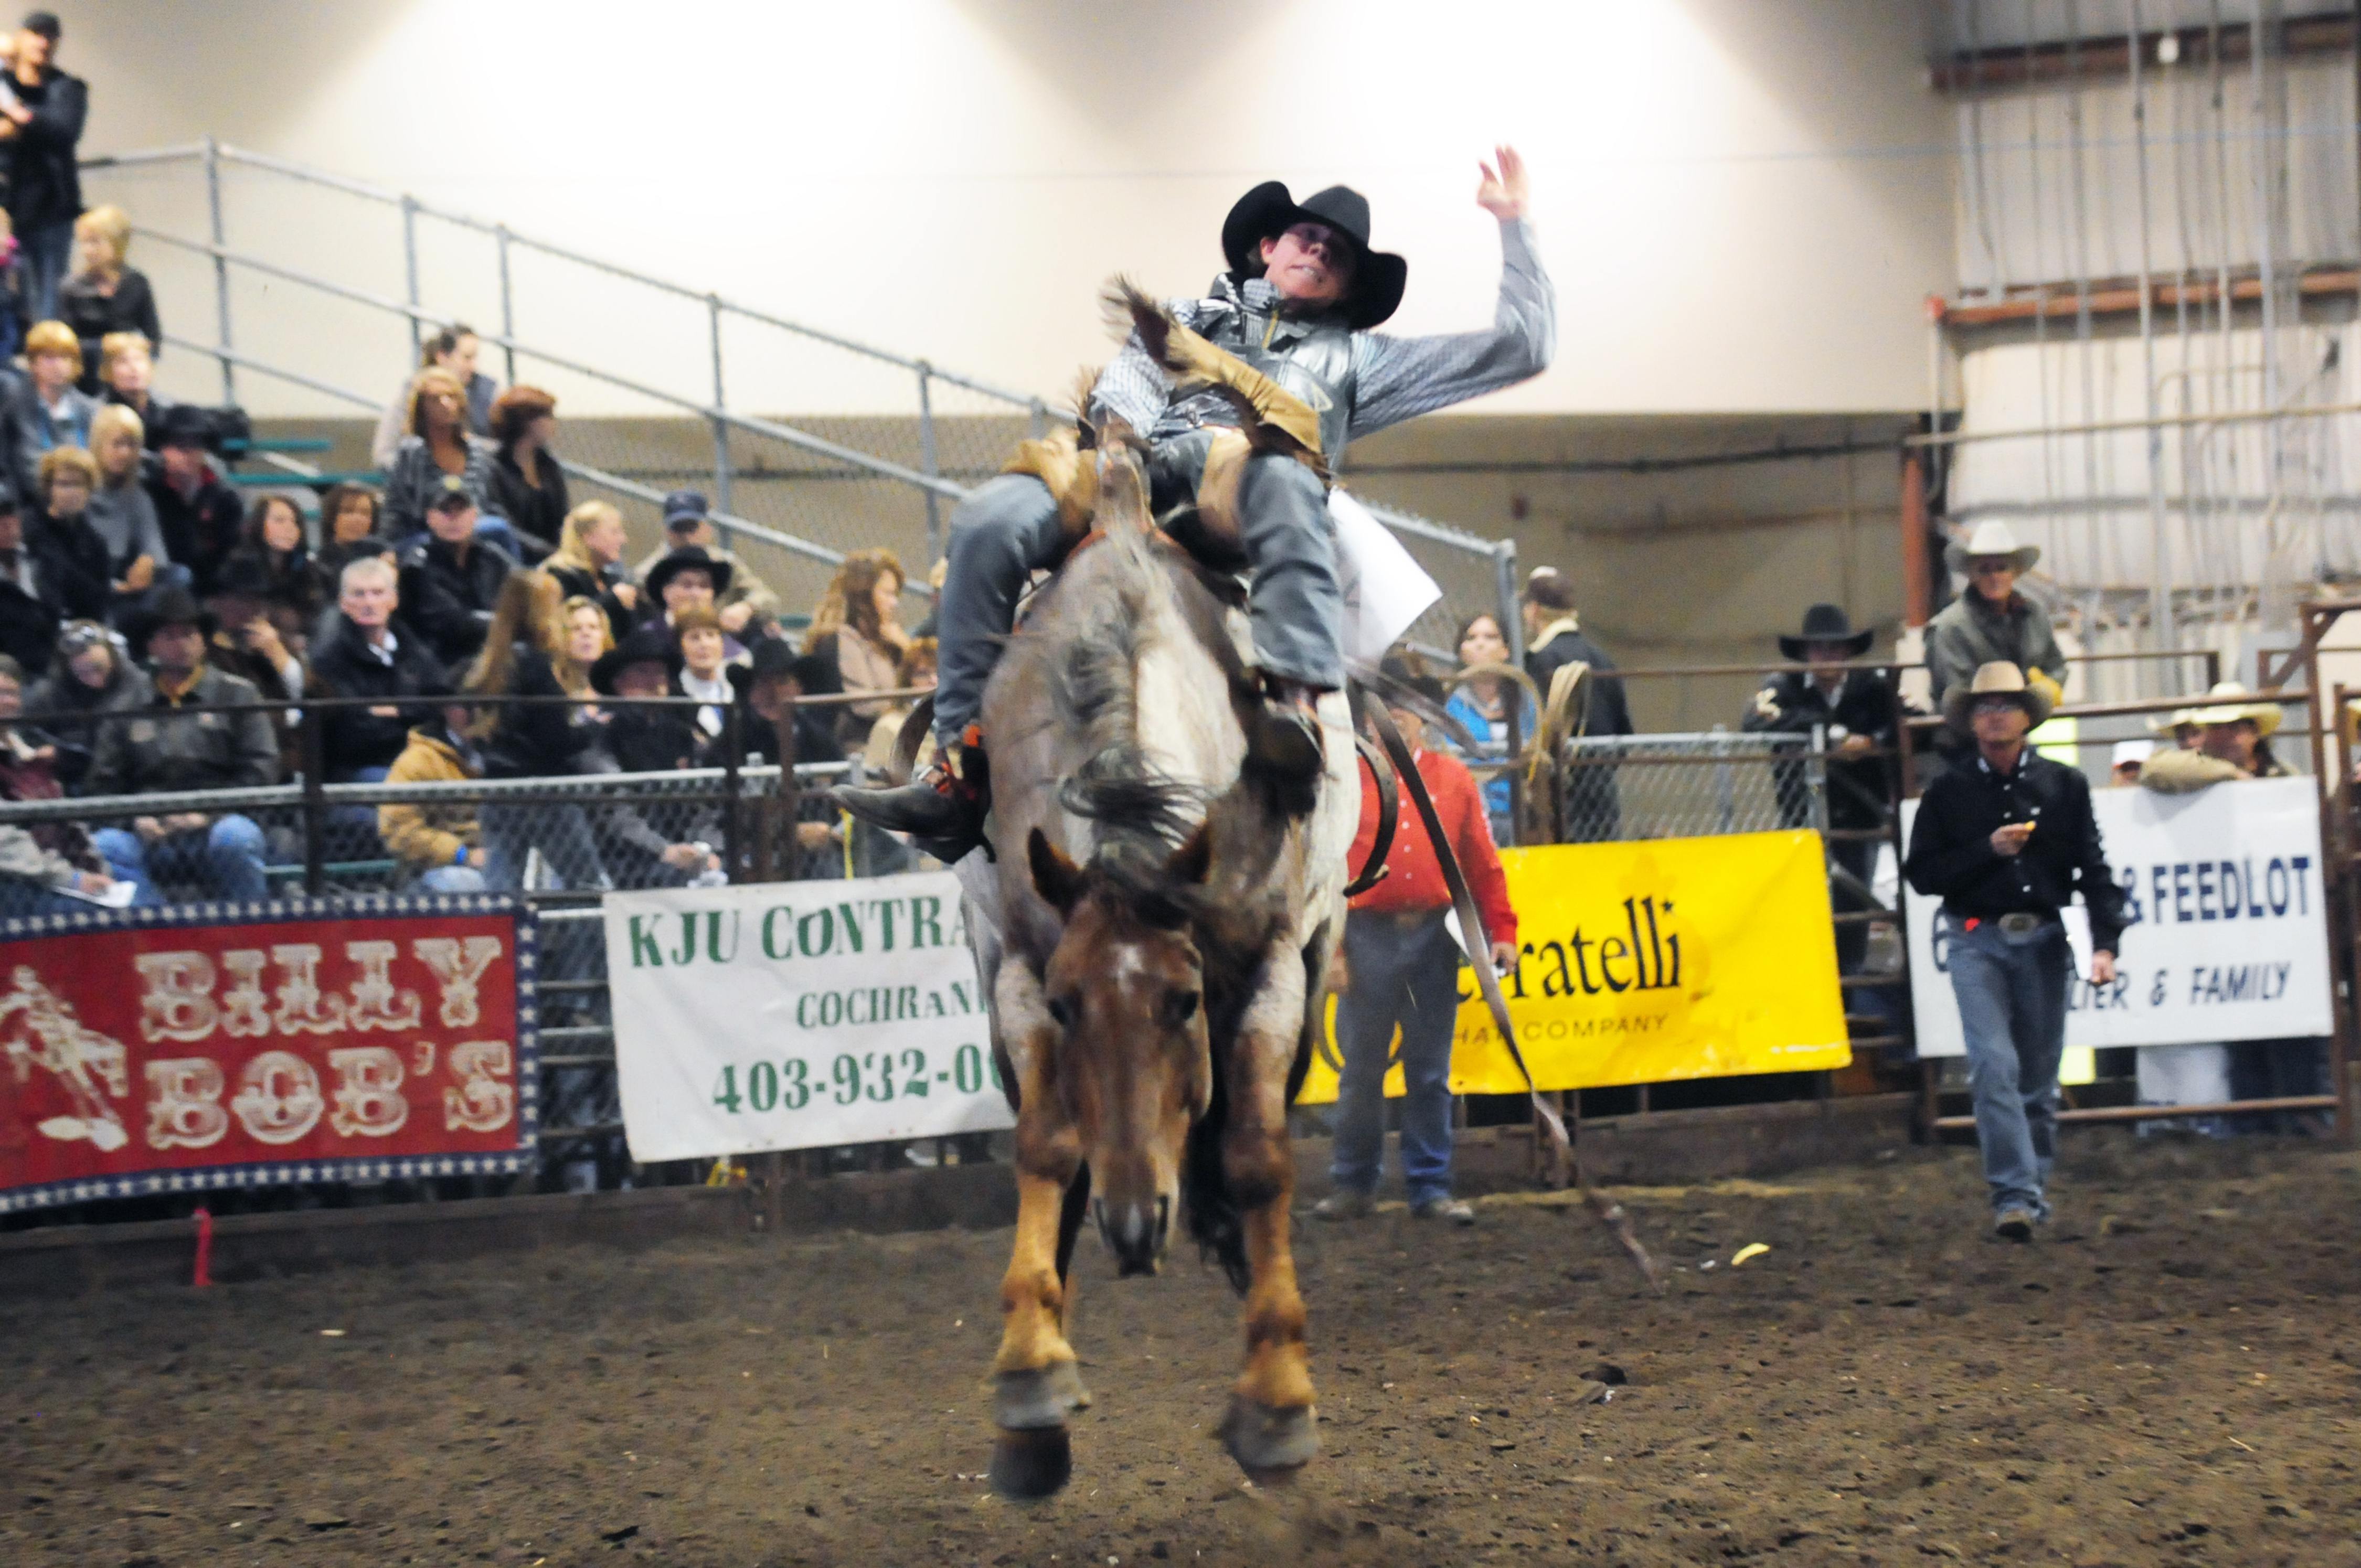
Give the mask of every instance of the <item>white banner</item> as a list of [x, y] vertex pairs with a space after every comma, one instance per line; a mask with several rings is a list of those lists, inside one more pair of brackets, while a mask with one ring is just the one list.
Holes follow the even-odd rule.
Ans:
[[603, 903], [619, 1081], [629, 1146], [634, 1160], [653, 1161], [942, 1135], [1014, 1125], [990, 1053], [986, 1008], [961, 920], [959, 883], [948, 872], [867, 879], [612, 894]]
[[1353, 497], [1341, 488], [1330, 491], [1328, 507], [1336, 533], [1339, 587], [1343, 604], [1342, 646], [1347, 659], [1375, 666], [1399, 638], [1442, 597], [1442, 590], [1397, 537]]
[[[2087, 983], [2090, 948], [2086, 912], [2079, 903], [2063, 912], [2077, 975], [2069, 991], [2068, 1047], [2165, 1046], [2329, 1035], [2333, 1023], [2317, 802], [2312, 779], [2292, 777], [2219, 784], [2192, 795], [2167, 795], [2138, 788], [2095, 790], [2092, 802], [2108, 862], [2126, 894], [2129, 926], [2122, 939], [2116, 981], [2100, 989]], [[1917, 1050], [1922, 1057], [1963, 1056], [1964, 1037], [1944, 958], [1948, 931], [1938, 928], [1939, 899], [1905, 892]], [[1903, 805], [1905, 843], [1915, 824], [1917, 801]]]

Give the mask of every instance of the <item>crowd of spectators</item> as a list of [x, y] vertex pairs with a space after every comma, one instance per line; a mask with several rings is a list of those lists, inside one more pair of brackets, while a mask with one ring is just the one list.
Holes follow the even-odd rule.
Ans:
[[[498, 389], [477, 367], [478, 340], [463, 327], [436, 336], [388, 414], [383, 486], [343, 481], [312, 498], [280, 488], [243, 493], [227, 466], [222, 433], [245, 429], [236, 412], [170, 401], [153, 391], [154, 298], [124, 262], [129, 224], [103, 209], [82, 224], [87, 280], [72, 318], [35, 322], [4, 403], [7, 468], [0, 501], [0, 799], [163, 795], [265, 786], [299, 778], [311, 745], [329, 784], [551, 778], [716, 766], [734, 744], [746, 762], [888, 755], [910, 708], [894, 694], [933, 679], [933, 641], [902, 630], [903, 567], [889, 550], [858, 551], [828, 589], [800, 645], [782, 635], [777, 594], [721, 541], [705, 496], [679, 489], [663, 501], [663, 545], [633, 567], [623, 516], [606, 500], [574, 502], [555, 451], [557, 399], [530, 385]], [[394, 885], [437, 892], [518, 888], [535, 861], [547, 881], [577, 889], [724, 879], [717, 811], [658, 812], [596, 793], [572, 801], [333, 805], [326, 828], [331, 857], [390, 867]], [[0, 831], [0, 915], [175, 897], [267, 897], [273, 866], [302, 859], [300, 835], [241, 811], [130, 811], [76, 830]], [[844, 851], [840, 829], [807, 820], [790, 851], [829, 865]], [[793, 696], [876, 692], [842, 709], [790, 708]], [[691, 698], [694, 706], [650, 709], [612, 698]]]

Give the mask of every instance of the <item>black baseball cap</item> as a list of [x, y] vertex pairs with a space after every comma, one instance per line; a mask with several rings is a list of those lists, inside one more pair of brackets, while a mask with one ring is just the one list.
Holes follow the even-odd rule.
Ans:
[[439, 511], [456, 511], [478, 504], [475, 495], [462, 477], [445, 474], [440, 477], [429, 488], [426, 499], [426, 510]]
[[667, 529], [692, 527], [709, 520], [709, 504], [706, 496], [700, 491], [685, 488], [668, 492], [663, 502], [663, 521]]
[[54, 12], [44, 10], [37, 10], [27, 14], [21, 25], [21, 29], [45, 37], [53, 46], [61, 38], [61, 23]]

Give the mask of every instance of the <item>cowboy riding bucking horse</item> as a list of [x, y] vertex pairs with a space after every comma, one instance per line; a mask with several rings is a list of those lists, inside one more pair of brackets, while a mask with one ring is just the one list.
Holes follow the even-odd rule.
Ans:
[[[1202, 299], [1170, 302], [1168, 313], [1312, 412], [1302, 442], [1331, 473], [1350, 440], [1532, 378], [1554, 354], [1554, 294], [1532, 242], [1525, 167], [1510, 147], [1480, 170], [1477, 203], [1499, 221], [1504, 262], [1494, 321], [1488, 330], [1411, 338], [1377, 333], [1402, 300], [1408, 267], [1402, 257], [1372, 248], [1367, 198], [1339, 184], [1297, 203], [1279, 181], [1257, 184], [1234, 204], [1220, 235], [1227, 267]], [[1249, 736], [1249, 758], [1268, 775], [1312, 780], [1323, 767], [1316, 700], [1345, 684], [1337, 551], [1321, 473], [1295, 457], [1222, 441], [1239, 422], [1239, 400], [1220, 390], [1174, 389], [1172, 378], [1136, 334], [1092, 388], [1084, 416], [1116, 422], [1147, 437], [1151, 505], [1158, 516], [1189, 506], [1233, 522], [1233, 552], [1249, 576], [1248, 618], [1265, 705]], [[980, 486], [953, 512], [939, 617], [939, 668], [934, 709], [935, 761], [922, 775], [895, 789], [839, 789], [837, 798], [851, 815], [916, 838], [948, 863], [979, 844], [990, 799], [982, 699], [1033, 572], [1054, 569], [1074, 545], [1073, 509], [1038, 472], [1006, 472]]]

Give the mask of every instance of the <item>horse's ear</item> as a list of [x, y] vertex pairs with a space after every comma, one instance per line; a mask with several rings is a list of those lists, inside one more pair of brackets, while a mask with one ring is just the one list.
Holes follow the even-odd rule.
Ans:
[[1082, 894], [1082, 872], [1060, 848], [1052, 843], [1038, 826], [1031, 830], [1027, 844], [1028, 865], [1038, 894], [1062, 916], [1068, 916]]
[[1211, 843], [1207, 826], [1201, 824], [1170, 858], [1166, 869], [1167, 876], [1183, 884], [1201, 885], [1206, 881], [1210, 871]]

